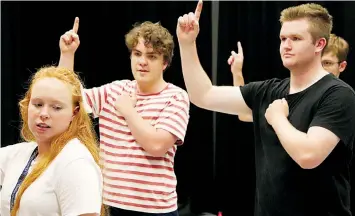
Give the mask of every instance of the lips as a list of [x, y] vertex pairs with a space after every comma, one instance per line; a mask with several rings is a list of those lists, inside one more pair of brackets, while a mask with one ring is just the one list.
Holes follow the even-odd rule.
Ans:
[[149, 71], [147, 70], [137, 70], [140, 72], [144, 72], [145, 73]]
[[44, 123], [39, 123], [35, 125], [40, 128], [49, 128], [51, 127]]
[[290, 54], [286, 53], [288, 54], [285, 54], [282, 56], [287, 57], [292, 57], [294, 55]]

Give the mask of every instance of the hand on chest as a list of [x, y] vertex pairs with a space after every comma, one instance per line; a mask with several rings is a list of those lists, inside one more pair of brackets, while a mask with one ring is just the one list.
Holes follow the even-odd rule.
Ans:
[[310, 101], [303, 95], [290, 95], [292, 96], [287, 96], [283, 98], [278, 99], [278, 98], [274, 99], [266, 100], [262, 103], [262, 108], [259, 113], [261, 119], [265, 120], [267, 124], [271, 125], [280, 120], [280, 118], [287, 118], [290, 123], [297, 129], [305, 132], [307, 131], [315, 112], [315, 103]]
[[169, 101], [164, 100], [160, 100], [160, 95], [152, 96], [146, 96], [131, 94], [121, 94], [123, 95], [118, 95], [115, 101], [113, 101], [114, 109], [116, 115], [118, 119], [120, 119], [124, 121], [127, 116], [131, 111], [136, 113], [145, 120], [149, 122], [154, 125], [156, 121], [159, 117], [165, 108], [169, 105]]

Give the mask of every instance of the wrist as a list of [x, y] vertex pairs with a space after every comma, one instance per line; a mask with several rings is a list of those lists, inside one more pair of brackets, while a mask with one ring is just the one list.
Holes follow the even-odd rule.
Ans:
[[288, 121], [287, 117], [286, 117], [282, 115], [277, 115], [273, 117], [271, 124], [271, 126], [275, 129], [279, 127], [281, 127], [285, 124], [284, 123]]
[[128, 106], [127, 107], [123, 107], [120, 109], [119, 110], [122, 115], [126, 118], [129, 118], [132, 114], [134, 110], [132, 106], [132, 108]]
[[243, 69], [234, 69], [232, 72], [232, 73], [234, 76], [243, 77], [242, 70]]
[[60, 52], [60, 58], [70, 59], [74, 58], [75, 54], [76, 53], [72, 52], [66, 51], [68, 52]]
[[180, 49], [191, 49], [196, 47], [196, 42], [195, 40], [191, 42], [180, 42], [179, 40], [179, 45]]

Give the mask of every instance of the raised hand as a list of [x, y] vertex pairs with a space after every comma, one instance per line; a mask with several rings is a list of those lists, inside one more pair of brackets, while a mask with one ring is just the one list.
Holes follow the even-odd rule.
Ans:
[[177, 33], [178, 40], [180, 44], [190, 44], [194, 43], [196, 39], [199, 32], [199, 20], [202, 10], [203, 3], [202, 0], [199, 0], [196, 9], [194, 13], [191, 12], [182, 16], [180, 16], [178, 20], [176, 33]]
[[233, 51], [232, 50], [231, 55], [228, 60], [228, 63], [231, 67], [231, 72], [236, 75], [242, 73], [243, 61], [244, 61], [243, 50], [240, 42], [238, 42], [238, 53], [235, 53], [235, 51]]
[[73, 27], [72, 29], [68, 31], [60, 37], [59, 45], [61, 53], [62, 54], [74, 54], [77, 49], [79, 46], [80, 42], [79, 37], [77, 33], [79, 28], [79, 18], [77, 17], [76, 16]]

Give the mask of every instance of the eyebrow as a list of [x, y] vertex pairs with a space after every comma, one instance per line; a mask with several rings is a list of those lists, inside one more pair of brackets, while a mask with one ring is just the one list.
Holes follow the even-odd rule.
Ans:
[[[147, 54], [157, 54], [155, 55], [160, 54], [158, 52], [154, 51], [150, 52], [145, 53]], [[133, 47], [132, 51], [142, 53], [142, 52], [134, 48]]]
[[[53, 103], [65, 104], [64, 103], [64, 102], [59, 100], [53, 99], [48, 100]], [[42, 101], [45, 99], [39, 98], [32, 98], [31, 101], [35, 101], [38, 100]]]
[[297, 34], [292, 34], [286, 35], [288, 34], [283, 34], [278, 37], [303, 37], [301, 35]]

